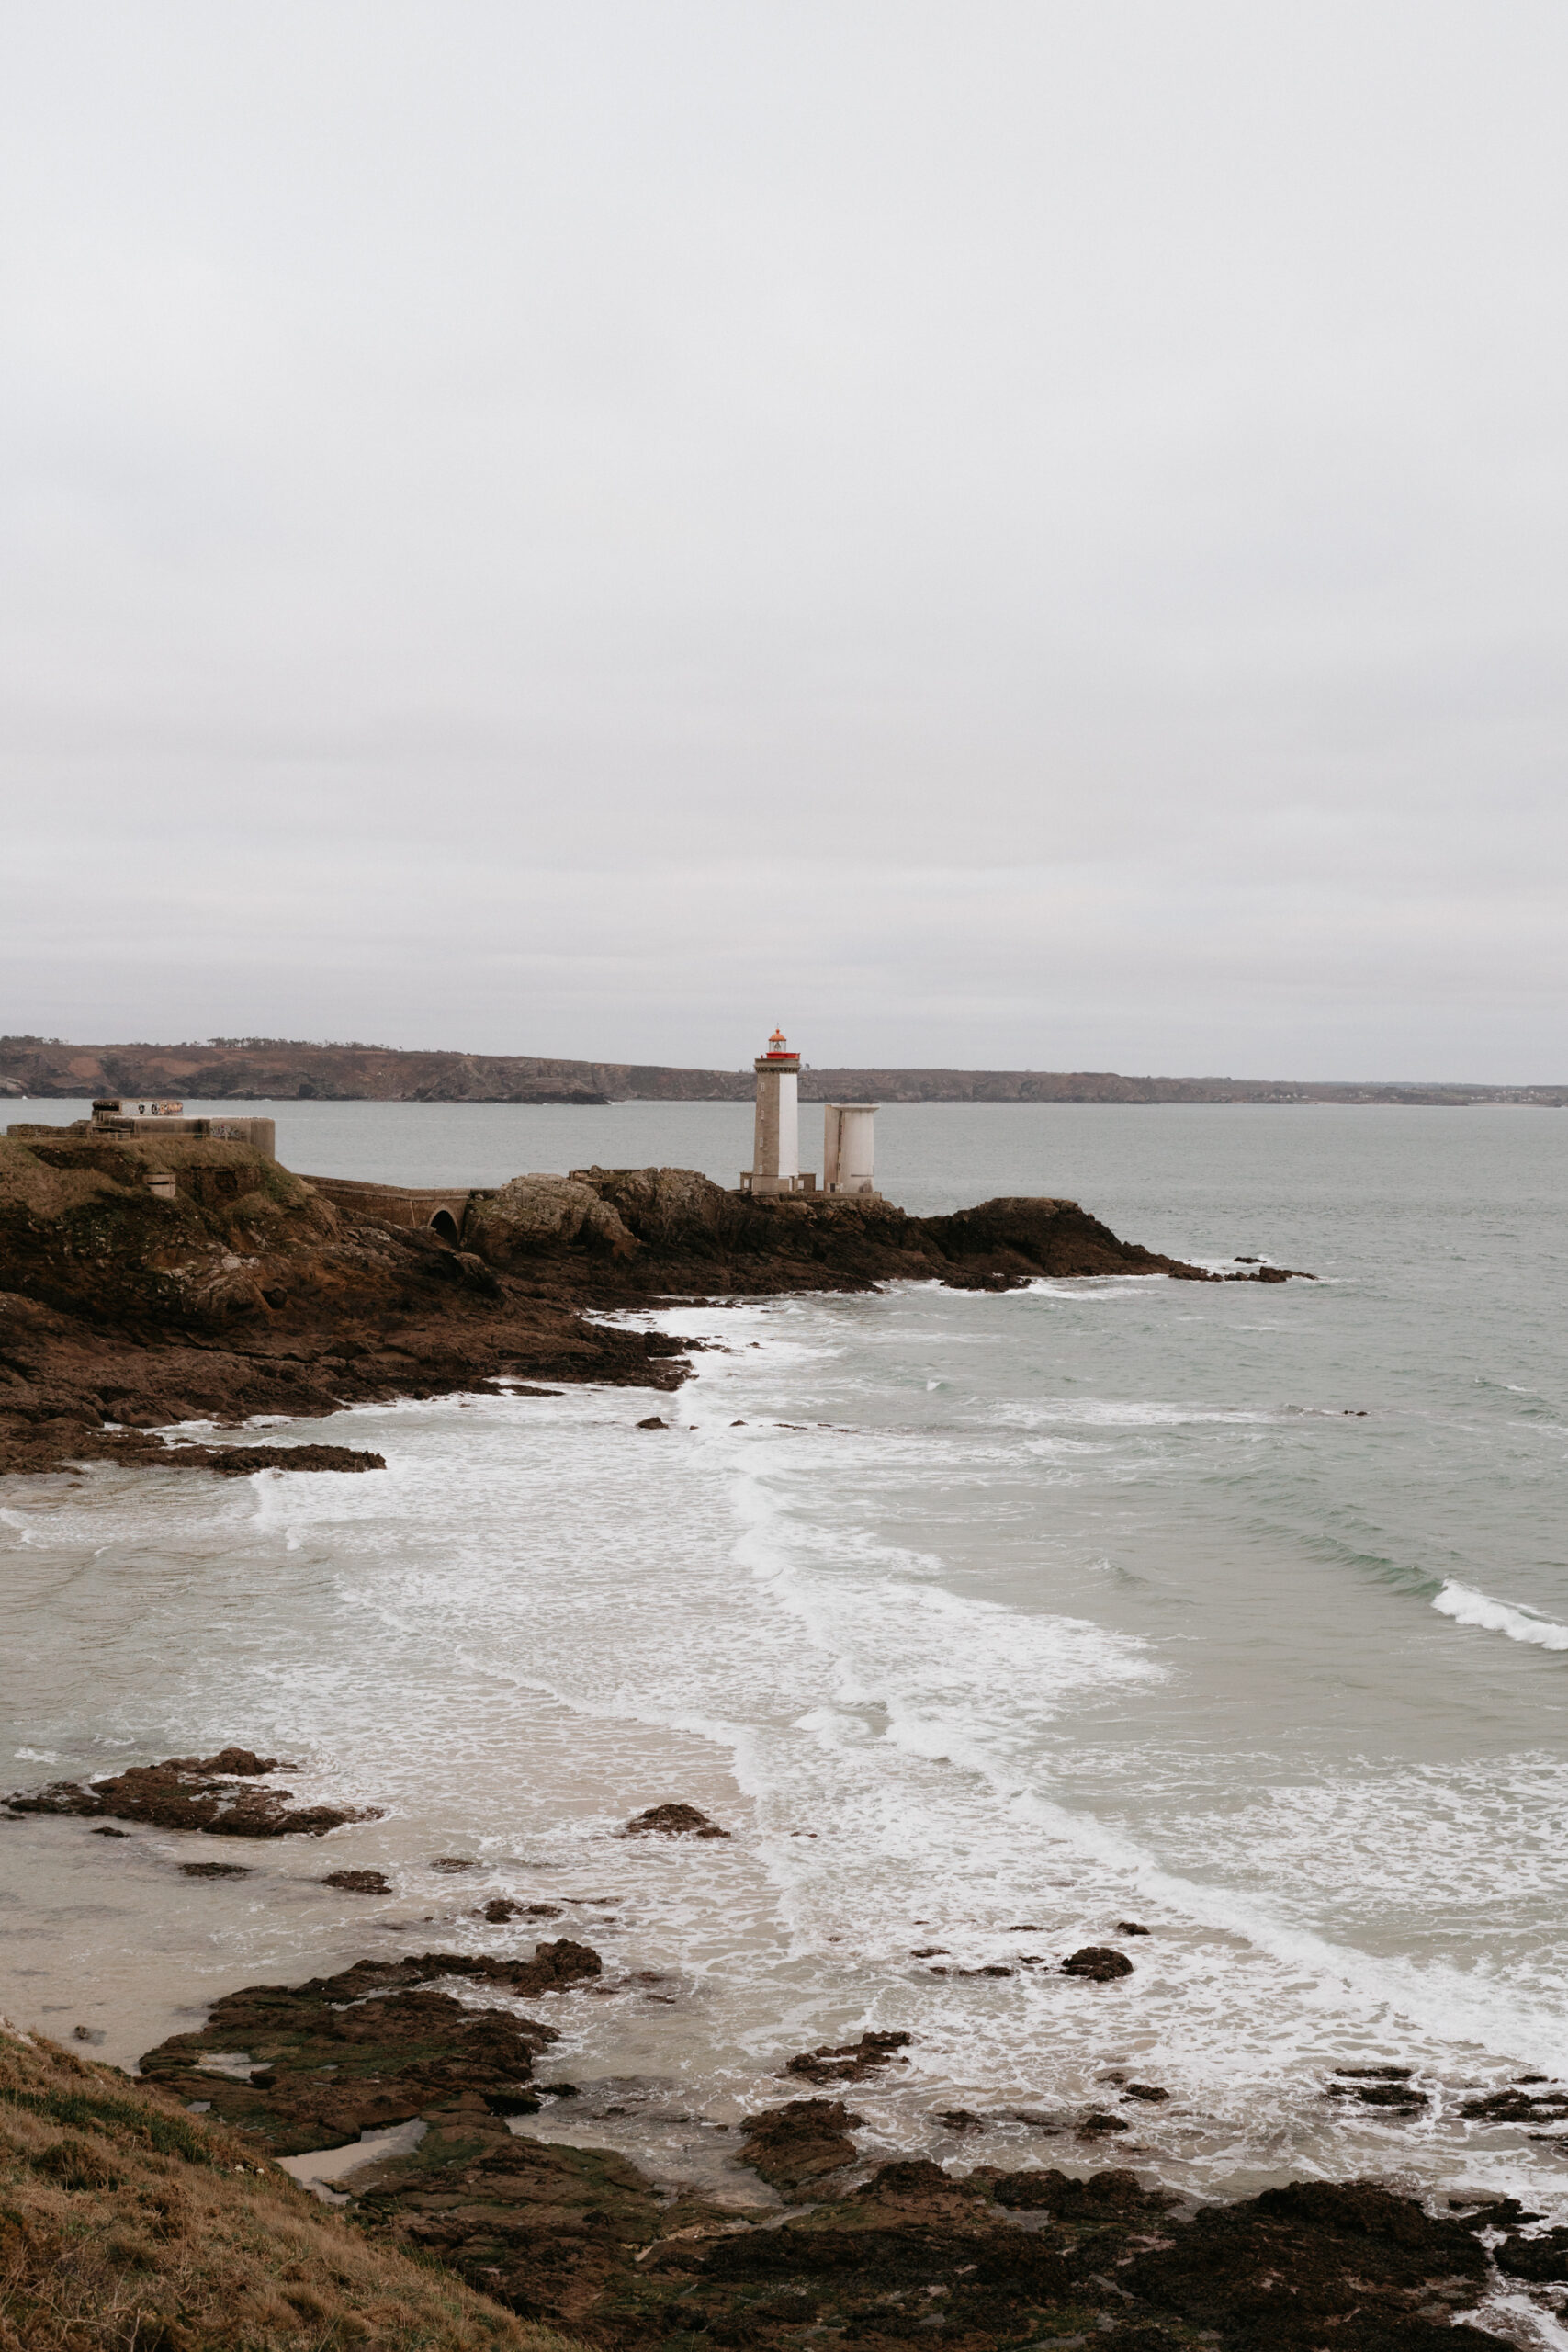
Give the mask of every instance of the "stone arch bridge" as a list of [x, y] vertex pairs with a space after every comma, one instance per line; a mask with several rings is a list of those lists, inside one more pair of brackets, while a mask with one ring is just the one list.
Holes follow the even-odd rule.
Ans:
[[346, 1215], [405, 1228], [427, 1227], [455, 1247], [462, 1244], [471, 1204], [492, 1196], [493, 1188], [451, 1187], [410, 1187], [307, 1175], [303, 1181]]

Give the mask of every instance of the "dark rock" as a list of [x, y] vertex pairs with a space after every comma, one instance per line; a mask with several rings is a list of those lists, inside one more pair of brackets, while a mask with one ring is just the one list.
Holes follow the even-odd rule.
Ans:
[[[499, 2009], [469, 2007], [437, 1987], [444, 1977], [492, 1985], [510, 1997], [558, 1989], [599, 1972], [599, 1958], [584, 1946], [542, 1946], [529, 1963], [431, 1952], [387, 1962], [361, 1961], [347, 1970], [296, 1986], [255, 1985], [219, 2000], [200, 2031], [174, 2036], [141, 2059], [142, 2073], [184, 2102], [205, 2098], [217, 2113], [279, 2154], [344, 2144], [367, 2130], [446, 2109], [456, 2100], [523, 2091], [536, 2053], [560, 2037], [550, 2026]], [[209, 2051], [244, 2051], [256, 2062], [247, 2083], [200, 2070], [198, 2062]]]
[[958, 2108], [935, 2111], [934, 2120], [949, 2131], [962, 2134], [968, 2134], [987, 2129], [984, 2118], [966, 2109]]
[[193, 1879], [229, 1879], [254, 1874], [251, 1867], [216, 1862], [198, 1862], [179, 1865], [181, 1874]]
[[165, 1467], [201, 1467], [223, 1476], [247, 1476], [263, 1469], [307, 1473], [355, 1473], [386, 1469], [385, 1456], [367, 1450], [322, 1444], [214, 1447], [172, 1442], [160, 1461]]
[[1507, 2276], [1542, 2284], [1568, 2281], [1568, 2228], [1556, 2227], [1529, 2238], [1516, 2233], [1494, 2251], [1498, 2268]]
[[908, 2064], [898, 2053], [912, 2041], [912, 2035], [905, 2031], [864, 2032], [857, 2043], [822, 2047], [790, 2058], [782, 2071], [785, 2076], [802, 2077], [820, 2085], [863, 2080], [891, 2063]]
[[909, 1956], [918, 1959], [927, 1959], [947, 1954], [948, 1948], [941, 1947], [920, 1947], [912, 1951]]
[[1170, 2098], [1169, 2092], [1163, 2087], [1137, 2083], [1126, 2083], [1121, 2096], [1143, 2103], [1150, 2104], [1165, 2102]]
[[11, 1794], [3, 1801], [12, 1815], [107, 1815], [163, 1829], [198, 1831], [204, 1834], [252, 1838], [323, 1834], [346, 1823], [380, 1818], [380, 1809], [298, 1805], [290, 1792], [243, 1786], [244, 1780], [291, 1768], [231, 1747], [209, 1758], [175, 1758], [85, 1784], [62, 1782], [39, 1792]]
[[540, 2098], [519, 2091], [490, 2091], [482, 2094], [486, 2107], [491, 2114], [504, 2118], [516, 2115], [539, 2113], [542, 2104]]
[[702, 1838], [727, 1838], [731, 1834], [716, 1824], [694, 1806], [682, 1803], [668, 1803], [649, 1808], [626, 1823], [622, 1835], [632, 1837], [657, 1834], [666, 1836], [691, 1835]]
[[[698, 2244], [673, 2232], [735, 2227], [734, 2217], [693, 2201], [671, 2206], [637, 2167], [619, 2155], [541, 2142], [513, 2133], [479, 2098], [429, 2111], [427, 2131], [414, 2157], [384, 2161], [356, 2181], [358, 2220], [427, 2260], [449, 2265], [482, 2292], [525, 2316], [603, 2344], [626, 2346], [663, 2340], [644, 2334], [638, 2321], [660, 2312], [680, 2297], [688, 2281], [685, 2260], [698, 2267]], [[655, 2254], [662, 2242], [675, 2257], [667, 2271]]]
[[1109, 1982], [1132, 1973], [1133, 1964], [1125, 1955], [1109, 1947], [1089, 1946], [1081, 1948], [1063, 1962], [1061, 1973], [1096, 1982]]
[[537, 1944], [533, 1960], [526, 1963], [500, 1963], [508, 1968], [515, 1991], [524, 1996], [564, 1990], [573, 1984], [593, 1978], [604, 1973], [600, 1956], [590, 1947], [565, 1937], [554, 1942]]
[[661, 1417], [655, 1415], [638, 1420], [636, 1425], [640, 1430], [667, 1430], [671, 1425]]
[[509, 1898], [498, 1897], [488, 1901], [477, 1915], [491, 1924], [503, 1924], [523, 1913], [527, 1906]]
[[1116, 1922], [1116, 1931], [1124, 1935], [1137, 1937], [1147, 1936], [1152, 1932], [1147, 1927], [1126, 1920]]
[[1557, 2120], [1568, 2114], [1568, 2094], [1558, 2092], [1538, 2095], [1512, 2087], [1463, 2102], [1459, 2112], [1466, 2120], [1496, 2122], [1535, 2122]]
[[441, 1856], [434, 1859], [430, 1866], [433, 1870], [449, 1874], [476, 1870], [481, 1866], [476, 1859], [452, 1856]]
[[1448, 2199], [1451, 2211], [1465, 2213], [1469, 2227], [1509, 2228], [1540, 2222], [1544, 2218], [1541, 2213], [1527, 2208], [1510, 2196], [1461, 2195]]
[[129, 1838], [129, 1833], [106, 1825], [96, 1828], [91, 1834], [100, 1838], [124, 1840]]
[[1066, 2220], [1101, 2220], [1113, 2216], [1151, 2223], [1162, 2218], [1178, 2200], [1169, 2191], [1145, 2191], [1132, 2170], [1113, 2168], [1080, 2180], [1055, 2169], [1021, 2171], [1001, 2176], [992, 2189], [997, 2202], [1009, 2211], [1047, 2211]]
[[1126, 2120], [1106, 2111], [1090, 2111], [1082, 2118], [1077, 2127], [1078, 2137], [1091, 2138], [1125, 2132], [1131, 2128]]
[[759, 2111], [744, 2120], [739, 2158], [781, 2192], [794, 2191], [853, 2162], [856, 2151], [849, 2132], [862, 2121], [840, 2101], [808, 2098]]
[[1463, 2327], [1427, 2323], [1422, 2314], [1433, 2302], [1472, 2303], [1487, 2270], [1484, 2253], [1471, 2232], [1461, 2222], [1430, 2219], [1416, 2202], [1371, 2183], [1303, 2183], [1273, 2189], [1237, 2205], [1205, 2207], [1162, 2248], [1141, 2254], [1119, 2275], [1136, 2298], [1177, 2315], [1193, 2329], [1219, 2329], [1224, 2344], [1313, 2347], [1327, 2341], [1373, 2352], [1373, 2347], [1485, 2346], [1495, 2340]]
[[1353, 2099], [1366, 2107], [1403, 2113], [1425, 2112], [1430, 2103], [1427, 2094], [1404, 2080], [1381, 2082], [1337, 2083], [1329, 2086], [1324, 2095], [1329, 2098]]
[[328, 1874], [319, 1883], [343, 1892], [373, 1894], [384, 1894], [393, 1892], [390, 1883], [381, 1871], [371, 1870], [344, 1870]]

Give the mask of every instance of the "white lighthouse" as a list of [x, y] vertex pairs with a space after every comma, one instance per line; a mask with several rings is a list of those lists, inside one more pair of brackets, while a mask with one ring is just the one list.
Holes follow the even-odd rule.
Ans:
[[803, 1179], [799, 1170], [798, 1095], [799, 1054], [790, 1052], [782, 1031], [773, 1031], [764, 1054], [755, 1059], [756, 1087], [753, 1167], [740, 1173], [740, 1190], [760, 1194], [789, 1193], [814, 1188], [814, 1180]]

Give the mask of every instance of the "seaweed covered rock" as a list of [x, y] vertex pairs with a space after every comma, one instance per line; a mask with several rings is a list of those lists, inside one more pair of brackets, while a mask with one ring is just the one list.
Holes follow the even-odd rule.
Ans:
[[908, 2063], [899, 2053], [913, 2041], [910, 2033], [902, 2030], [867, 2031], [854, 2044], [825, 2045], [790, 2058], [784, 2065], [784, 2075], [803, 2077], [819, 2085], [860, 2081], [892, 2064], [904, 2064]]
[[509, 1962], [453, 1953], [424, 1953], [394, 1961], [370, 1962], [295, 1986], [256, 1985], [220, 1999], [203, 2029], [172, 2037], [141, 2058], [143, 2074], [188, 2103], [200, 2103], [279, 2155], [349, 2143], [363, 2132], [440, 2111], [466, 2097], [488, 2112], [514, 2112], [537, 2053], [560, 2037], [555, 2028], [504, 2008], [475, 2007], [442, 1989], [443, 1979], [491, 1987], [507, 1998], [560, 1990], [598, 1973], [601, 1963], [591, 1949], [566, 1941], [540, 1948], [532, 1962]]
[[[663, 1836], [691, 1836], [705, 1839], [729, 1838], [730, 1833], [716, 1824], [697, 1808], [685, 1803], [671, 1802], [647, 1808], [626, 1824], [622, 1834], [627, 1837]], [[652, 1421], [638, 1426], [653, 1426]]]
[[739, 2159], [780, 2192], [797, 2191], [853, 2162], [857, 2151], [850, 2131], [864, 2120], [852, 2113], [841, 2100], [809, 2098], [785, 2102], [746, 2118]]

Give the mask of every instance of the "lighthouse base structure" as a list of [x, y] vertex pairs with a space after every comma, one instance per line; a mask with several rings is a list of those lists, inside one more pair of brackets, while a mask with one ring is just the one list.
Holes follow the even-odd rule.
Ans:
[[788, 1177], [744, 1170], [739, 1176], [739, 1191], [761, 1196], [786, 1194], [817, 1194], [817, 1179], [814, 1171], [799, 1172]]

